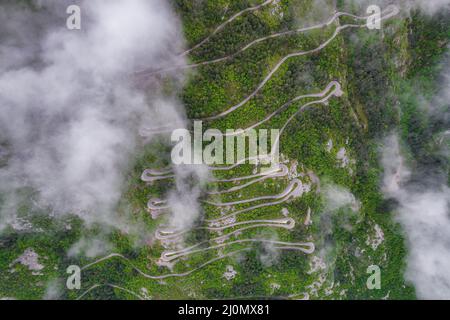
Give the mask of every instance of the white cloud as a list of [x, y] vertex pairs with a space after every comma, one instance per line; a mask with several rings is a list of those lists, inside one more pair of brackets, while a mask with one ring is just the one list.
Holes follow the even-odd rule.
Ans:
[[345, 207], [350, 207], [354, 212], [359, 211], [360, 205], [359, 201], [355, 197], [349, 190], [341, 186], [336, 185], [332, 184], [327, 184], [321, 191], [325, 198], [325, 212], [332, 212]]
[[405, 166], [404, 161], [401, 155], [398, 137], [394, 135], [385, 140], [382, 156], [382, 160], [385, 170], [383, 182], [383, 190], [387, 197], [396, 199], [398, 203], [398, 219], [406, 233], [408, 248], [408, 263], [405, 277], [414, 284], [419, 298], [428, 299], [450, 299], [450, 293], [450, 243], [450, 218], [449, 214], [450, 194], [450, 189], [444, 184], [439, 183], [432, 185], [426, 183], [427, 177], [423, 177], [423, 182], [412, 182], [408, 180], [410, 175], [409, 171]]

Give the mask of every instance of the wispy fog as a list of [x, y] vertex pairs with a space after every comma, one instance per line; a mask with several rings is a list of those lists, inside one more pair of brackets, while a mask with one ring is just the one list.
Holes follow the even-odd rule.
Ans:
[[398, 204], [397, 211], [397, 218], [405, 231], [408, 245], [408, 260], [406, 278], [414, 284], [419, 298], [430, 299], [450, 299], [450, 293], [450, 240], [450, 218], [449, 214], [450, 190], [443, 181], [433, 179], [432, 182], [425, 172], [421, 177], [423, 180], [418, 179], [410, 180], [411, 173], [401, 155], [398, 135], [392, 135], [385, 140], [382, 155], [382, 162], [385, 172], [383, 182], [383, 190], [388, 198], [394, 198]]
[[[404, 155], [407, 148], [403, 148], [396, 133], [385, 139], [382, 152], [382, 164], [384, 168], [383, 191], [387, 197], [395, 199], [398, 204], [398, 220], [402, 225], [405, 232], [408, 245], [408, 260], [406, 278], [414, 284], [419, 298], [430, 299], [450, 299], [450, 189], [448, 185], [448, 177], [444, 166], [433, 162], [422, 165], [415, 163], [413, 158], [408, 164]], [[450, 58], [448, 54], [441, 63], [442, 73], [439, 79], [440, 91], [429, 101], [421, 97], [417, 97], [422, 105], [421, 112], [425, 112], [432, 123], [439, 123], [440, 131], [435, 133], [435, 137], [429, 141], [429, 151], [434, 150], [436, 154], [448, 160], [449, 153], [448, 145], [450, 118]]]
[[[34, 1], [35, 9], [20, 6], [14, 1], [3, 1], [0, 19], [0, 167], [0, 193], [4, 196], [0, 206], [0, 230], [15, 219], [18, 205], [23, 199], [23, 187], [31, 187], [38, 192], [34, 199], [36, 206], [50, 211], [52, 215], [59, 216], [69, 213], [76, 214], [89, 224], [95, 222], [108, 226], [121, 227], [115, 209], [125, 184], [124, 175], [138, 144], [138, 131], [142, 126], [151, 127], [183, 119], [182, 110], [175, 101], [162, 95], [160, 83], [141, 83], [132, 78], [133, 71], [143, 68], [160, 67], [165, 64], [182, 63], [174, 54], [182, 51], [183, 41], [179, 22], [165, 0], [65, 1]], [[76, 3], [82, 8], [82, 30], [70, 30], [66, 29], [66, 6]], [[174, 76], [181, 83], [182, 74]]]
[[321, 192], [324, 196], [325, 204], [325, 212], [333, 212], [342, 208], [346, 207], [350, 208], [355, 212], [359, 211], [360, 206], [359, 201], [357, 201], [354, 195], [347, 189], [341, 186], [333, 184], [326, 184]]
[[169, 220], [170, 227], [179, 230], [190, 229], [200, 216], [202, 211], [198, 200], [201, 195], [204, 184], [208, 179], [209, 175], [209, 172], [207, 167], [203, 165], [181, 165], [175, 167], [176, 182], [175, 187], [170, 192], [168, 198], [168, 203], [171, 209], [171, 214]]

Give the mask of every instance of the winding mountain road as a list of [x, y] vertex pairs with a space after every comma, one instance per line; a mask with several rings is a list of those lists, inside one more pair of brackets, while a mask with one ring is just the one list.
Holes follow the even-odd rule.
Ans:
[[[195, 228], [219, 233], [219, 236], [182, 249], [166, 250], [161, 254], [160, 260], [164, 263], [170, 263], [191, 255], [203, 252], [220, 249], [236, 244], [260, 243], [269, 245], [274, 248], [282, 250], [297, 250], [310, 255], [316, 250], [313, 242], [285, 242], [267, 239], [241, 239], [225, 242], [233, 236], [250, 229], [268, 227], [291, 229], [295, 227], [295, 222], [292, 218], [274, 219], [259, 219], [235, 222], [237, 215], [264, 207], [278, 205], [297, 197], [303, 193], [302, 182], [297, 179], [293, 179], [285, 190], [278, 195], [262, 196], [249, 199], [222, 203], [222, 202], [203, 201], [208, 204], [219, 207], [229, 206], [267, 200], [277, 200], [256, 205], [235, 211], [215, 219], [204, 220], [207, 225]], [[201, 120], [211, 121], [224, 117], [238, 109], [248, 102], [262, 89], [278, 70], [288, 59], [318, 52], [330, 44], [343, 30], [351, 28], [361, 28], [365, 26], [361, 24], [349, 24], [337, 27], [331, 37], [314, 49], [292, 53], [281, 59], [270, 71], [251, 94], [235, 105], [216, 115], [210, 116]], [[317, 104], [325, 104], [333, 95], [338, 97], [343, 94], [340, 83], [332, 80], [322, 92], [318, 93], [299, 96], [287, 102], [264, 119], [246, 128], [244, 132], [259, 126], [268, 121], [294, 103], [304, 98], [321, 98], [318, 100], [309, 102], [301, 106], [295, 113], [290, 116], [281, 129], [274, 144], [278, 143], [283, 133], [289, 124], [297, 115], [308, 107]], [[193, 68], [203, 65], [221, 62], [232, 58], [255, 45], [266, 40], [278, 37], [325, 27], [332, 24], [341, 16], [347, 16], [360, 20], [368, 18], [357, 16], [342, 12], [337, 12], [326, 22], [314, 26], [277, 33], [254, 40], [243, 47], [236, 52], [225, 57], [184, 66], [175, 66], [171, 68], [152, 72], [161, 72], [177, 68]], [[119, 258], [130, 264], [132, 268], [142, 276], [149, 279], [160, 280], [172, 277], [182, 277], [187, 276], [217, 261], [252, 249], [253, 245], [227, 254], [222, 254], [201, 264], [197, 267], [182, 273], [173, 273], [161, 275], [150, 275], [138, 268], [124, 255], [117, 253], [113, 253], [90, 263], [80, 269], [84, 271], [104, 261], [115, 258]], [[285, 177], [289, 173], [286, 165], [282, 164], [267, 173], [227, 179], [214, 179], [213, 182], [236, 182], [254, 179], [243, 184], [226, 190], [207, 192], [211, 195], [235, 192], [255, 183], [271, 178]], [[274, 0], [267, 0], [261, 4], [241, 11], [235, 14], [220, 25], [207, 37], [191, 48], [180, 55], [185, 56], [200, 47], [226, 26], [244, 13], [257, 10], [274, 2]], [[157, 170], [148, 168], [141, 174], [141, 179], [146, 182], [176, 178], [171, 168]], [[162, 241], [173, 240], [192, 230], [175, 230], [158, 228], [156, 232], [156, 239]], [[147, 205], [149, 210], [157, 213], [169, 209], [166, 200], [151, 198]], [[209, 167], [213, 171], [231, 170], [252, 158], [248, 158], [230, 166]], [[389, 6], [387, 11], [392, 11], [383, 16], [382, 21], [398, 14], [399, 10], [394, 6]], [[141, 296], [129, 290], [113, 284], [104, 285], [123, 290], [140, 298]], [[101, 285], [94, 285], [82, 294], [79, 299]], [[221, 235], [222, 231], [237, 227], [241, 227], [226, 234]], [[149, 75], [153, 73], [146, 71], [140, 71], [137, 75]], [[200, 247], [212, 242], [217, 244], [202, 248]], [[146, 133], [159, 133], [149, 129]]]
[[[212, 225], [208, 226], [204, 226], [193, 228], [196, 230], [206, 230], [214, 232], [221, 232], [227, 229], [233, 228], [239, 226], [253, 224], [256, 226], [282, 226], [288, 229], [292, 229], [295, 225], [295, 221], [291, 218], [281, 218], [283, 219], [265, 220], [250, 220], [239, 222], [234, 223], [221, 226], [214, 226]], [[179, 230], [171, 229], [158, 228], [155, 234], [156, 239], [160, 240], [164, 240], [175, 239], [180, 237], [184, 234], [188, 232], [192, 231], [192, 229]]]
[[218, 207], [231, 206], [241, 204], [249, 203], [258, 201], [269, 200], [280, 199], [285, 197], [289, 194], [298, 192], [301, 187], [302, 189], [302, 184], [303, 185], [301, 181], [297, 179], [292, 179], [289, 184], [283, 192], [277, 195], [266, 196], [262, 196], [249, 199], [235, 201], [229, 202], [221, 202], [203, 201], [203, 203]]
[[293, 243], [264, 239], [241, 239], [204, 248], [200, 249], [195, 249], [201, 244], [199, 244], [186, 248], [180, 250], [168, 251], [163, 252], [161, 256], [161, 260], [165, 262], [171, 262], [185, 256], [216, 249], [222, 248], [231, 245], [235, 244], [248, 243], [264, 243], [273, 245], [276, 248], [284, 248], [292, 250], [298, 250], [308, 254], [314, 253], [315, 247], [312, 242], [298, 243]]
[[313, 26], [301, 28], [300, 29], [284, 31], [284, 32], [275, 33], [271, 35], [259, 38], [249, 43], [237, 51], [233, 53], [223, 57], [201, 62], [196, 63], [192, 64], [185, 64], [157, 70], [145, 70], [136, 72], [135, 75], [140, 76], [151, 76], [155, 74], [168, 72], [178, 70], [190, 69], [195, 68], [206, 65], [213, 64], [233, 59], [235, 57], [239, 54], [247, 50], [257, 44], [275, 38], [309, 31], [324, 28], [331, 25], [336, 20], [340, 17], [345, 16], [351, 17], [355, 19], [366, 20], [368, 16], [358, 16], [354, 15], [344, 12], [337, 12], [327, 21]]
[[266, 1], [259, 5], [252, 7], [247, 8], [235, 14], [220, 25], [207, 37], [200, 42], [189, 49], [179, 55], [184, 56], [190, 53], [201, 46], [208, 41], [213, 36], [223, 29], [226, 25], [230, 23], [245, 13], [255, 11], [274, 2], [274, 0], [266, 0]]

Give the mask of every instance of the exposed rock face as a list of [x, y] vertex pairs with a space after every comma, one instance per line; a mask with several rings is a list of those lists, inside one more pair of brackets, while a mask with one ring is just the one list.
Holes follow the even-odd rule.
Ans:
[[40, 264], [38, 260], [39, 260], [39, 255], [31, 248], [27, 248], [22, 255], [17, 258], [14, 262], [10, 264], [10, 267], [12, 267], [16, 264], [19, 263], [27, 267], [31, 271], [39, 271], [43, 269], [44, 265]]

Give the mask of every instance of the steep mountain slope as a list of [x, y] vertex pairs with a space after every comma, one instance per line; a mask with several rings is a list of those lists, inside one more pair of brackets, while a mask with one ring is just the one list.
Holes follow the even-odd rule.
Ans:
[[[382, 175], [379, 150], [382, 139], [400, 126], [414, 158], [426, 158], [427, 149], [423, 131], [427, 127], [417, 107], [418, 96], [414, 94], [418, 81], [423, 91], [433, 90], [438, 63], [445, 52], [450, 36], [450, 25], [444, 16], [429, 17], [418, 12], [407, 13], [385, 8], [381, 30], [369, 30], [366, 25], [365, 6], [349, 5], [344, 1], [331, 1], [321, 6], [314, 0], [234, 1], [207, 1], [173, 0], [173, 7], [182, 20], [188, 51], [184, 53], [190, 65], [179, 65], [187, 78], [178, 98], [185, 107], [189, 119], [205, 119], [202, 129], [244, 129], [262, 121], [258, 129], [281, 129], [280, 148], [282, 166], [274, 174], [263, 176], [255, 165], [245, 164], [223, 170], [224, 165], [211, 168], [208, 181], [191, 172], [174, 182], [167, 137], [144, 146], [129, 174], [128, 188], [119, 209], [131, 211], [138, 222], [155, 236], [136, 245], [135, 236], [117, 231], [108, 234], [109, 247], [104, 258], [67, 257], [66, 252], [77, 239], [101, 234], [102, 226], [86, 230], [75, 217], [59, 222], [40, 214], [33, 217], [33, 224], [47, 232], [19, 232], [10, 230], [0, 237], [0, 269], [6, 270], [0, 282], [0, 297], [40, 298], [54, 286], [62, 298], [107, 299], [254, 298], [319, 299], [412, 299], [416, 297], [414, 287], [404, 279], [407, 251], [404, 232], [395, 219], [395, 203], [384, 199], [380, 186]], [[199, 213], [185, 231], [173, 227], [188, 209], [177, 207], [179, 214], [171, 214], [164, 203], [180, 183], [201, 188]], [[166, 70], [147, 70], [136, 75], [141, 82], [161, 81], [170, 93], [174, 91], [173, 65]], [[31, 246], [46, 266], [35, 271], [43, 274], [38, 276], [14, 260]], [[65, 267], [72, 264], [83, 266], [81, 290], [68, 290], [64, 287]], [[381, 290], [367, 288], [368, 268], [375, 265], [381, 269]]]

